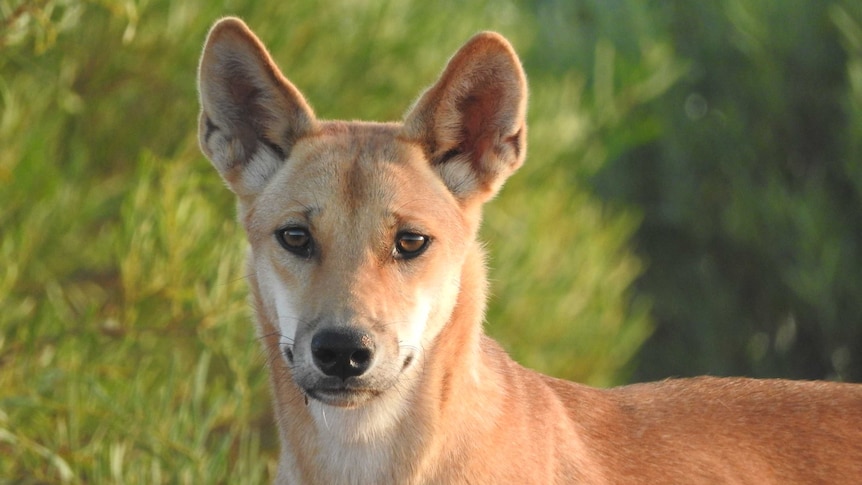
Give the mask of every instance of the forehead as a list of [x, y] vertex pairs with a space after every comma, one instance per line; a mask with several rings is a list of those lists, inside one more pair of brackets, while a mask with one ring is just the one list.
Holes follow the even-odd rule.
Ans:
[[394, 217], [434, 219], [457, 219], [457, 202], [431, 167], [417, 145], [401, 138], [399, 125], [391, 124], [335, 122], [324, 124], [319, 134], [299, 141], [285, 164], [261, 196], [259, 208], [266, 207], [266, 218], [278, 220], [290, 218], [299, 214], [330, 216], [336, 214], [359, 223], [365, 217]]

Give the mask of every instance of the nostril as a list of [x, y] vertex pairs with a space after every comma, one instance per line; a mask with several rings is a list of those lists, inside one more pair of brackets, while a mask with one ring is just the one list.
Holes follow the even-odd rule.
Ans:
[[356, 366], [360, 366], [367, 365], [370, 360], [372, 356], [370, 350], [357, 350], [351, 354], [350, 359], [351, 364]]
[[335, 351], [325, 348], [317, 349], [312, 351], [313, 358], [319, 363], [325, 365], [330, 365], [336, 362], [338, 355]]

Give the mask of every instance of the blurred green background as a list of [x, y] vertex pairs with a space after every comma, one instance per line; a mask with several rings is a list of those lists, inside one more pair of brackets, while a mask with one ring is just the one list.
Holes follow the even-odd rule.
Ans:
[[487, 209], [483, 237], [489, 244], [492, 287], [487, 327], [521, 363], [552, 374], [600, 386], [694, 374], [862, 380], [862, 1], [726, 0], [722, 2], [597, 0], [493, 1], [250, 1], [0, 0], [0, 483], [266, 483], [273, 474], [276, 447], [265, 370], [246, 301], [243, 234], [234, 221], [233, 198], [197, 149], [195, 67], [207, 29], [220, 15], [241, 15], [268, 45], [284, 71], [324, 118], [398, 120], [423, 87], [433, 82], [448, 57], [474, 32], [491, 28], [507, 35], [522, 56], [531, 86], [528, 162]]

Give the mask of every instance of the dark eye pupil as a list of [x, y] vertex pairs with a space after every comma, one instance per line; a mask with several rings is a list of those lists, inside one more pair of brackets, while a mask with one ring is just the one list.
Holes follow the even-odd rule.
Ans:
[[423, 250], [424, 250], [428, 242], [428, 237], [418, 234], [410, 233], [400, 234], [397, 240], [396, 247], [397, 251], [403, 256], [409, 257], [418, 255]]

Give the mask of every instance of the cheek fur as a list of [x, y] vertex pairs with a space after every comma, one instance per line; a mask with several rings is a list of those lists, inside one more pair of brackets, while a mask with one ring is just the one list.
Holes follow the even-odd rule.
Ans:
[[293, 295], [287, 287], [278, 277], [274, 270], [270, 267], [265, 267], [258, 271], [262, 297], [269, 310], [275, 315], [275, 323], [280, 334], [282, 345], [293, 344], [301, 317]]
[[421, 348], [425, 340], [426, 329], [428, 325], [432, 307], [432, 300], [431, 295], [420, 291], [415, 298], [412, 310], [407, 316], [406, 322], [407, 327], [399, 338], [399, 343], [402, 348], [409, 348], [416, 349]]

